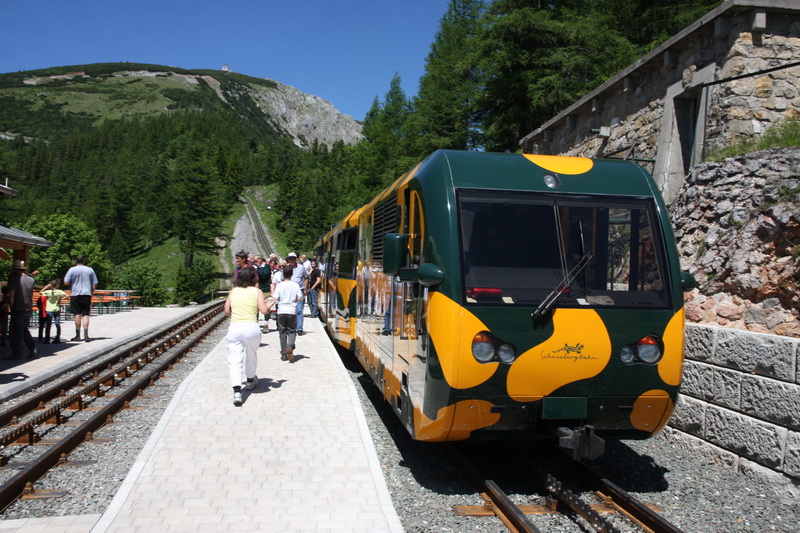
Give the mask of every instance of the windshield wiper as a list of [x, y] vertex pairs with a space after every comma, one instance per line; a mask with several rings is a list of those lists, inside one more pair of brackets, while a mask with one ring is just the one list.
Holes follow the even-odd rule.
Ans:
[[543, 320], [548, 315], [562, 293], [567, 288], [571, 285], [573, 280], [585, 270], [593, 257], [591, 253], [585, 253], [577, 263], [539, 305], [531, 315], [535, 325]]

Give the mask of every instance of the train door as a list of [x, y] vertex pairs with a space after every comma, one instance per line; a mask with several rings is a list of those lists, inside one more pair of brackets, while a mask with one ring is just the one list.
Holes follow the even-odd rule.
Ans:
[[[414, 342], [408, 346], [408, 353], [414, 354], [419, 351], [415, 344], [424, 327], [423, 318], [423, 289], [420, 282], [402, 282], [402, 323], [400, 335], [401, 339]], [[421, 204], [417, 191], [411, 192], [406, 190], [408, 200], [406, 233], [409, 235], [408, 246], [409, 253], [407, 257], [406, 268], [418, 268], [420, 264], [424, 262], [423, 253], [423, 232]]]
[[[408, 427], [412, 427], [412, 400], [414, 390], [421, 391], [424, 385], [427, 359], [426, 355], [425, 303], [428, 290], [417, 281], [402, 282], [400, 293], [400, 311], [399, 315], [400, 331], [395, 343], [395, 371], [400, 387], [400, 394], [397, 407], [403, 421]], [[408, 252], [405, 268], [418, 268], [424, 261], [424, 218], [419, 193], [405, 189], [404, 232], [408, 234]]]
[[338, 234], [332, 234], [327, 242], [327, 252], [325, 256], [324, 273], [324, 281], [325, 287], [323, 292], [324, 297], [320, 304], [320, 308], [324, 313], [326, 324], [332, 335], [335, 335], [335, 321], [336, 283], [336, 275], [334, 269], [336, 262], [336, 245]]
[[374, 272], [372, 268], [372, 249], [374, 225], [374, 211], [367, 211], [362, 217], [359, 226], [361, 229], [358, 245], [357, 280], [357, 293], [356, 316], [360, 318], [365, 318], [371, 315], [373, 306], [374, 296]]
[[318, 268], [320, 269], [322, 281], [319, 288], [318, 301], [318, 308], [321, 320], [327, 325], [327, 309], [326, 305], [327, 297], [327, 278], [328, 280], [327, 263], [330, 252], [330, 239], [324, 239], [317, 249], [317, 254]]
[[333, 301], [335, 321], [334, 330], [338, 341], [342, 346], [352, 349], [351, 345], [354, 340], [354, 331], [356, 312], [356, 284], [358, 263], [357, 261], [358, 227], [344, 229], [337, 237], [337, 247], [335, 260], [333, 266], [334, 283], [336, 291]]

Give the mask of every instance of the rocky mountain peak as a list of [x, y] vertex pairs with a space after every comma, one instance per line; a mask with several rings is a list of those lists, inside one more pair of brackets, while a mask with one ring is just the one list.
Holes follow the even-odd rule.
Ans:
[[315, 141], [330, 146], [340, 139], [346, 144], [355, 144], [364, 138], [361, 124], [350, 116], [339, 112], [331, 103], [316, 96], [305, 93], [291, 86], [276, 82], [276, 88], [255, 87], [253, 97], [264, 112], [272, 117], [275, 125], [294, 138], [295, 144], [302, 147], [310, 146]]

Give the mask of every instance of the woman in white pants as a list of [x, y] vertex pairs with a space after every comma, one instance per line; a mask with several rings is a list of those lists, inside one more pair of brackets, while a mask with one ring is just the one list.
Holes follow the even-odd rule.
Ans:
[[246, 379], [246, 386], [248, 390], [254, 387], [258, 379], [256, 375], [257, 357], [257, 352], [261, 339], [261, 330], [258, 324], [258, 312], [265, 314], [269, 313], [271, 305], [266, 302], [263, 292], [257, 286], [258, 281], [255, 269], [251, 268], [244, 268], [239, 271], [236, 281], [236, 285], [229, 294], [224, 305], [224, 313], [232, 318], [225, 338], [228, 356], [230, 383], [233, 388], [233, 405], [242, 406], [242, 374], [243, 366]]

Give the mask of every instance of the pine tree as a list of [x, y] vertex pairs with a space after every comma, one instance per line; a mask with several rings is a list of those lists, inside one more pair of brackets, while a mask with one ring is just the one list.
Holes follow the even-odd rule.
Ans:
[[487, 150], [518, 150], [518, 140], [584, 94], [600, 84], [635, 58], [636, 49], [617, 29], [604, 24], [607, 19], [595, 18], [588, 2], [527, 2], [520, 0], [497, 0], [487, 11], [484, 28], [480, 41], [484, 58], [485, 86], [480, 98], [481, 114]]
[[195, 254], [202, 251], [215, 252], [220, 248], [215, 239], [222, 236], [221, 224], [225, 211], [222, 191], [214, 166], [209, 162], [201, 144], [190, 144], [186, 147], [177, 151], [177, 156], [170, 166], [170, 181], [166, 196], [169, 201], [168, 216], [171, 223], [171, 231], [179, 240], [181, 249], [184, 254], [184, 264], [188, 267], [192, 265]]
[[415, 111], [410, 122], [415, 136], [415, 154], [422, 158], [438, 148], [467, 150], [481, 146], [480, 138], [475, 119], [477, 97], [480, 90], [480, 79], [475, 52], [475, 42], [481, 26], [481, 19], [485, 3], [481, 0], [451, 0], [426, 60], [425, 74], [421, 77], [419, 93], [414, 102]]

